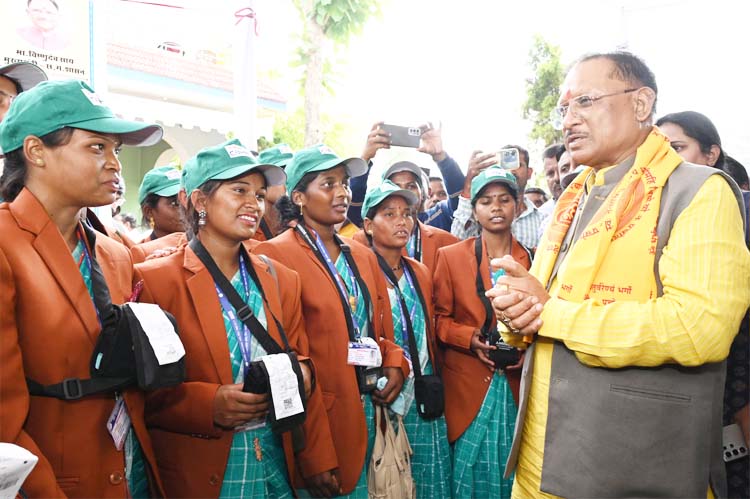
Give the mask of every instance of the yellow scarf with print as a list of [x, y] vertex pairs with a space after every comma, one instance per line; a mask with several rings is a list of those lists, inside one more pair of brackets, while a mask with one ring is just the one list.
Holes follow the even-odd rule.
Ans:
[[[557, 297], [575, 302], [591, 299], [606, 304], [618, 300], [644, 301], [656, 296], [657, 291], [654, 273], [643, 269], [653, 270], [657, 241], [656, 233], [662, 188], [672, 172], [683, 160], [671, 147], [667, 138], [655, 126], [645, 141], [637, 150], [634, 164], [610, 194], [583, 231], [558, 271]], [[592, 169], [587, 167], [571, 183], [556, 204], [551, 225], [540, 243], [530, 272], [545, 285], [550, 278], [560, 247], [573, 220], [584, 191], [584, 183]]]

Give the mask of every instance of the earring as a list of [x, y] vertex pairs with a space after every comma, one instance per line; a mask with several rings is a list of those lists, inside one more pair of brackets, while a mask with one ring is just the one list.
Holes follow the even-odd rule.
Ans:
[[154, 229], [155, 225], [154, 219], [155, 218], [151, 217], [149, 219], [149, 225], [152, 230]]
[[44, 162], [43, 160], [38, 158], [38, 159], [35, 160], [35, 164], [41, 166], [45, 163]]
[[199, 220], [198, 221], [198, 227], [202, 227], [206, 225], [206, 222], [207, 214], [205, 210], [200, 210], [198, 213]]

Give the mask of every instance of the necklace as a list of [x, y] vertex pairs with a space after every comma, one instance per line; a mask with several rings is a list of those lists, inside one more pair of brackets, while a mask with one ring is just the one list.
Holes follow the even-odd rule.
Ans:
[[402, 269], [403, 267], [402, 263], [400, 263], [395, 267], [391, 267], [392, 272], [393, 271], [397, 271]]

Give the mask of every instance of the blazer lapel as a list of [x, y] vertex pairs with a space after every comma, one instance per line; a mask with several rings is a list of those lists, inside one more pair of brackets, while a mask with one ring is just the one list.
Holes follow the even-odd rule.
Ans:
[[313, 251], [295, 231], [294, 235], [300, 245], [310, 261], [317, 267], [334, 286], [338, 286], [337, 282], [333, 282], [330, 275], [328, 271], [320, 261], [315, 255]]
[[52, 221], [44, 208], [30, 191], [24, 188], [10, 205], [10, 209], [20, 228], [28, 231], [35, 235], [33, 246], [44, 262], [66, 296], [85, 328], [90, 341], [95, 344], [100, 328], [95, 308], [84, 281], [68, 247], [57, 227]]
[[489, 290], [492, 286], [489, 270], [489, 262], [487, 258], [487, 253], [486, 242], [483, 237], [482, 242], [482, 247], [481, 262], [479, 262], [479, 267], [484, 287], [485, 290]]
[[194, 274], [186, 282], [201, 328], [215, 367], [217, 376], [222, 384], [233, 384], [230, 355], [226, 336], [226, 331], [222, 316], [220, 303], [214, 287], [214, 282], [209, 272], [192, 250], [188, 246], [185, 250], [184, 267]]

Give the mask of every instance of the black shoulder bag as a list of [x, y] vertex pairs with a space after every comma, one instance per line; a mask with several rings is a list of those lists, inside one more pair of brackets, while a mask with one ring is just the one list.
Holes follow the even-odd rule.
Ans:
[[[439, 375], [437, 363], [433, 360], [433, 367], [436, 374], [426, 375], [422, 373], [416, 339], [408, 308], [404, 298], [398, 286], [398, 280], [388, 264], [381, 255], [376, 253], [380, 267], [394, 287], [397, 296], [402, 310], [408, 337], [408, 347], [415, 376], [414, 380], [415, 400], [417, 404], [417, 412], [424, 419], [433, 419], [442, 416], [445, 407], [443, 383]], [[426, 315], [427, 309], [420, 286], [414, 277], [416, 290], [425, 316], [425, 325], [429, 328], [429, 321]], [[405, 271], [414, 276], [413, 271], [406, 261], [402, 259]], [[429, 336], [424, 335], [429, 356], [430, 348]]]
[[[290, 347], [283, 326], [271, 311], [269, 305], [268, 310], [274, 321], [284, 344], [284, 349], [273, 339], [221, 271], [197, 237], [190, 241], [189, 246], [206, 267], [215, 282], [229, 300], [239, 318], [269, 355], [280, 354], [288, 356], [297, 379], [299, 392], [305, 410], [298, 414], [280, 419], [276, 419], [273, 398], [269, 396], [270, 408], [268, 415], [269, 424], [274, 433], [279, 434], [289, 431], [293, 431], [295, 453], [304, 447], [304, 437], [301, 426], [306, 418], [307, 401], [305, 395], [304, 380], [296, 353]], [[243, 391], [258, 394], [269, 394], [271, 389], [267, 369], [263, 361], [257, 360], [249, 363], [248, 370], [244, 382]], [[251, 277], [256, 284], [264, 303], [268, 304], [265, 295], [254, 268], [243, 246], [240, 244], [240, 254], [246, 265]]]
[[475, 241], [475, 254], [477, 263], [476, 278], [476, 286], [477, 294], [481, 301], [485, 309], [485, 321], [480, 331], [483, 337], [487, 340], [489, 344], [496, 346], [497, 350], [491, 350], [487, 352], [488, 357], [494, 362], [495, 368], [504, 370], [506, 367], [514, 365], [518, 363], [520, 359], [520, 352], [515, 348], [505, 343], [495, 327], [493, 327], [494, 315], [490, 301], [486, 296], [481, 273], [482, 251], [482, 239], [480, 235]]
[[[96, 233], [84, 223], [82, 225], [90, 252], [91, 274], [94, 302], [101, 324], [101, 330], [90, 361], [91, 379], [68, 378], [59, 383], [48, 385], [42, 385], [35, 381], [27, 378], [27, 386], [31, 395], [52, 397], [67, 400], [75, 400], [90, 395], [120, 391], [136, 384], [141, 390], [151, 390], [180, 384], [185, 378], [184, 356], [174, 363], [160, 365], [156, 357], [147, 335], [129, 304], [116, 305], [111, 302], [111, 296], [102, 271], [95, 257]], [[170, 313], [162, 311], [177, 332], [177, 323]]]

